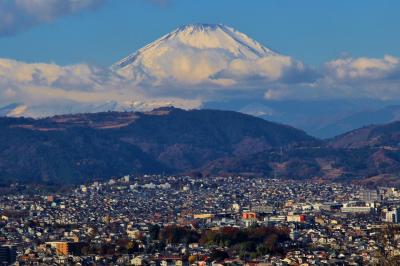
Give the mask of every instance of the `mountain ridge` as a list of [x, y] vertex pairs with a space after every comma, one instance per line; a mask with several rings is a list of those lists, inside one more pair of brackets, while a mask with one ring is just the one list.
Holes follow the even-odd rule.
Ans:
[[[357, 181], [368, 180], [369, 185], [373, 180], [381, 184], [385, 180], [400, 180], [400, 122], [368, 128], [368, 134], [363, 134], [363, 129], [348, 133], [353, 135], [351, 139], [345, 134], [326, 141], [316, 139], [295, 128], [233, 111], [209, 110], [184, 110], [171, 107], [165, 107], [146, 112], [110, 112], [55, 116], [41, 119], [25, 118], [0, 118], [0, 182], [12, 181], [42, 183], [80, 183], [96, 179], [103, 179], [128, 174], [186, 174], [199, 176], [242, 175], [299, 179], [321, 179], [329, 181]], [[368, 141], [370, 138], [374, 141], [372, 146]], [[352, 140], [354, 145], [347, 145]]]
[[108, 112], [102, 113], [56, 116], [42, 119], [22, 118], [0, 118], [0, 128], [2, 132], [0, 139], [0, 179], [39, 182], [81, 182], [95, 178], [108, 178], [112, 176], [133, 173], [139, 174], [152, 173], [179, 173], [190, 172], [200, 169], [214, 160], [224, 157], [239, 156], [286, 146], [313, 144], [317, 141], [305, 133], [292, 127], [266, 121], [262, 119], [231, 111], [201, 110], [186, 111], [174, 108], [161, 108], [148, 112]]

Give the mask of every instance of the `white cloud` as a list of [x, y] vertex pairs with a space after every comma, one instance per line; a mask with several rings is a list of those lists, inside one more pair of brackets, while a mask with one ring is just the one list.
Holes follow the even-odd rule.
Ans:
[[11, 35], [30, 28], [36, 25], [52, 21], [59, 17], [78, 13], [82, 11], [92, 9], [97, 7], [104, 3], [105, 0], [0, 0], [0, 36], [5, 35]]
[[236, 59], [229, 62], [228, 67], [220, 72], [215, 74], [214, 77], [234, 80], [236, 82], [240, 81], [240, 86], [244, 83], [253, 83], [254, 79], [257, 83], [256, 86], [277, 82], [289, 83], [293, 78], [298, 82], [308, 81], [312, 70], [308, 68], [301, 62], [290, 57], [276, 54], [252, 60], [250, 59]]
[[366, 57], [354, 58], [342, 58], [330, 61], [324, 64], [320, 70], [321, 76], [314, 82], [306, 84], [293, 84], [290, 86], [285, 86], [275, 87], [268, 89], [264, 96], [267, 99], [273, 99], [277, 100], [288, 99], [333, 99], [364, 98], [386, 100], [400, 100], [400, 58], [388, 55], [381, 58], [370, 58]]
[[184, 108], [195, 108], [201, 106], [201, 101], [196, 99], [185, 99], [173, 97], [160, 97], [147, 95], [144, 90], [136, 86], [132, 86], [131, 81], [125, 79], [106, 69], [85, 64], [72, 65], [63, 67], [55, 64], [29, 64], [7, 59], [0, 59], [0, 107], [14, 103], [18, 104], [7, 115], [15, 115], [42, 116], [74, 112], [85, 112], [111, 110], [124, 110], [128, 109], [145, 110], [161, 106], [172, 105]]
[[160, 88], [182, 87], [195, 93], [196, 89], [201, 90], [205, 87], [213, 87], [214, 91], [218, 89], [223, 90], [227, 88], [238, 87], [249, 89], [251, 87], [255, 86], [259, 88], [271, 83], [282, 82], [308, 82], [312, 75], [313, 71], [301, 62], [287, 56], [275, 54], [257, 58], [235, 57], [231, 53], [214, 48], [202, 49], [196, 47], [178, 46], [173, 48], [167, 47], [158, 47], [149, 52], [140, 53], [135, 62], [128, 66], [117, 70], [120, 75], [132, 80], [137, 84], [141, 84], [144, 86], [156, 86]]
[[56, 87], [60, 87], [69, 90], [77, 89], [84, 90], [94, 90], [103, 86], [103, 83], [117, 82], [119, 78], [107, 70], [97, 67], [84, 64], [73, 65], [64, 67], [54, 64], [35, 63], [29, 64], [7, 59], [0, 59], [0, 81], [12, 84], [33, 86]]
[[396, 57], [388, 55], [385, 55], [382, 59], [378, 58], [367, 58], [367, 57], [339, 59], [331, 61], [325, 64], [326, 71], [328, 76], [333, 79], [341, 81], [358, 80], [356, 79], [374, 80], [385, 79], [390, 77], [394, 75], [400, 75], [400, 59]]
[[386, 100], [395, 99], [400, 99], [400, 58], [386, 54], [383, 58], [370, 58], [366, 57], [337, 59], [326, 63], [324, 68], [325, 76], [317, 85], [321, 87], [325, 87], [331, 97], [354, 98], [366, 98]]
[[[20, 115], [39, 116], [67, 113], [104, 111], [105, 110], [147, 110], [162, 106], [172, 105], [188, 109], [200, 107], [204, 102], [246, 98], [258, 100], [262, 92], [267, 100], [301, 99], [308, 100], [349, 98], [400, 99], [400, 59], [392, 56], [386, 56], [382, 58], [344, 58], [327, 62], [320, 70], [312, 71], [302, 63], [286, 56], [271, 56], [273, 57], [250, 60], [237, 59], [230, 62], [209, 60], [199, 57], [179, 59], [177, 65], [166, 68], [161, 61], [158, 70], [159, 80], [148, 79], [145, 83], [126, 78], [106, 68], [84, 64], [66, 66], [38, 63], [29, 64], [7, 59], [0, 59], [0, 113], [4, 113], [4, 107], [13, 106], [7, 113], [16, 116]], [[319, 73], [316, 79], [315, 72]]]

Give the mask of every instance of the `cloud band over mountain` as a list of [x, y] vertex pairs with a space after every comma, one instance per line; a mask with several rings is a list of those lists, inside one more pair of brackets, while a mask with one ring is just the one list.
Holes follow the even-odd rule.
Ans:
[[[342, 58], [330, 61], [317, 68], [313, 68], [289, 56], [279, 54], [254, 41], [247, 36], [228, 27], [220, 25], [196, 25], [180, 28], [108, 68], [84, 64], [61, 66], [54, 64], [29, 64], [7, 59], [0, 59], [0, 115], [13, 115], [44, 116], [64, 113], [91, 112], [108, 110], [147, 109], [168, 105], [186, 108], [200, 107], [204, 102], [245, 97], [258, 100], [263, 97], [268, 100], [303, 99], [340, 99], [345, 98], [400, 99], [400, 58], [387, 55], [382, 58]], [[72, 6], [70, 10], [80, 9]], [[56, 11], [47, 11], [51, 14]]]

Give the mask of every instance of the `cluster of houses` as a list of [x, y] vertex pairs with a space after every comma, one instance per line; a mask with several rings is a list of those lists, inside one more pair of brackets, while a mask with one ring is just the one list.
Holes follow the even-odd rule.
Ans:
[[[50, 194], [46, 191], [5, 195], [0, 198], [0, 264], [35, 265], [158, 265], [162, 266], [203, 265], [361, 265], [393, 259], [400, 255], [400, 229], [397, 225], [400, 221], [400, 192], [394, 188], [380, 188], [372, 190], [355, 185], [241, 177], [214, 177], [198, 179], [187, 176], [127, 176], [104, 182], [96, 182]], [[254, 227], [287, 228], [288, 240], [278, 244], [281, 251], [249, 257], [233, 254], [227, 246], [206, 245], [199, 242], [162, 243], [154, 236], [153, 227], [162, 228], [173, 226], [187, 228], [200, 234], [205, 230], [215, 230], [228, 227], [244, 229]], [[224, 257], [216, 256], [223, 251]]]

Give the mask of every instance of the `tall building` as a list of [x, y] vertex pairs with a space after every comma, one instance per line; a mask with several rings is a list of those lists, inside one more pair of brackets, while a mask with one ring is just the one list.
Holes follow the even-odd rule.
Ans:
[[251, 207], [251, 211], [257, 213], [272, 214], [274, 211], [273, 207], [265, 204], [261, 204], [259, 205], [253, 206]]
[[46, 244], [51, 246], [51, 247], [55, 249], [57, 255], [68, 255], [69, 253], [69, 251], [68, 242], [61, 241], [59, 242], [46, 242]]
[[123, 177], [123, 181], [127, 183], [130, 182], [130, 177], [131, 176], [127, 175]]
[[370, 206], [374, 204], [364, 202], [364, 201], [359, 202], [357, 201], [353, 201], [355, 202], [350, 202], [344, 203], [342, 209], [341, 207], [341, 212], [346, 213], [369, 213], [373, 211], [373, 207], [372, 206]]
[[386, 217], [385, 217], [386, 222], [393, 223], [400, 223], [400, 208], [395, 208], [391, 210], [386, 212]]
[[291, 240], [296, 241], [298, 240], [299, 236], [299, 232], [295, 229], [292, 228], [290, 231], [290, 232], [289, 236]]
[[0, 265], [9, 265], [13, 264], [16, 260], [17, 255], [16, 252], [16, 247], [14, 246], [0, 246]]
[[360, 193], [360, 199], [365, 202], [375, 202], [380, 201], [380, 195], [378, 191], [379, 190], [362, 190]]

